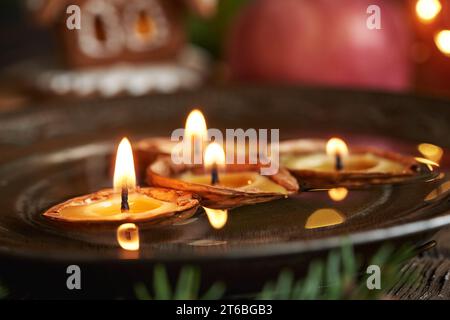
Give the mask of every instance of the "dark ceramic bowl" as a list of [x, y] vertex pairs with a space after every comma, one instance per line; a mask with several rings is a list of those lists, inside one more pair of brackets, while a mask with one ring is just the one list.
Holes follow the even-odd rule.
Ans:
[[[438, 229], [450, 223], [450, 191], [445, 189], [449, 159], [446, 151], [440, 169], [442, 173], [394, 185], [384, 185], [351, 190], [345, 200], [338, 202], [331, 200], [326, 191], [302, 193], [291, 198], [230, 210], [226, 227], [219, 230], [212, 229], [203, 211], [186, 221], [174, 225], [140, 224], [140, 249], [138, 253], [122, 250], [116, 240], [116, 225], [72, 225], [47, 220], [40, 215], [53, 204], [112, 185], [111, 164], [117, 143], [124, 134], [134, 140], [144, 137], [169, 135], [173, 129], [181, 127], [190, 109], [200, 106], [207, 119], [208, 126], [218, 128], [279, 128], [282, 139], [305, 137], [327, 138], [338, 135], [344, 138], [351, 144], [367, 144], [418, 155], [417, 145], [426, 141], [450, 149], [450, 102], [431, 99], [381, 93], [340, 91], [328, 89], [312, 89], [260, 87], [256, 88], [207, 89], [197, 92], [108, 101], [88, 101], [37, 106], [17, 113], [0, 117], [0, 272], [21, 291], [31, 290], [28, 283], [43, 284], [46, 291], [33, 290], [33, 296], [52, 297], [57, 295], [99, 297], [133, 294], [122, 292], [123, 287], [152, 276], [151, 267], [155, 262], [164, 262], [172, 271], [187, 263], [196, 264], [202, 268], [206, 283], [222, 278], [228, 282], [230, 291], [243, 292], [257, 289], [264, 279], [276, 274], [281, 267], [289, 266], [300, 273], [311, 259], [339, 246], [344, 238], [350, 239], [358, 251], [367, 254], [382, 243], [425, 242]], [[83, 265], [92, 290], [82, 293], [68, 292], [65, 288], [65, 267], [71, 263]], [[339, 215], [342, 223], [314, 229], [307, 228], [309, 219], [322, 208]]]

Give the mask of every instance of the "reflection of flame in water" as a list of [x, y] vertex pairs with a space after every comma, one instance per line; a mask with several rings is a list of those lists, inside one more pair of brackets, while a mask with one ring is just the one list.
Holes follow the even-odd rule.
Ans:
[[431, 201], [446, 193], [450, 191], [450, 181], [446, 181], [440, 185], [435, 189], [428, 194], [425, 198], [425, 201]]
[[430, 171], [433, 171], [434, 169], [434, 167], [439, 167], [439, 164], [431, 160], [425, 158], [419, 157], [415, 157], [415, 160], [420, 163], [424, 164], [428, 167]]
[[443, 149], [440, 147], [432, 144], [426, 143], [422, 143], [417, 146], [419, 151], [425, 158], [435, 162], [438, 163], [441, 159], [443, 155]]
[[434, 38], [436, 46], [442, 53], [448, 56], [450, 56], [450, 30], [442, 30], [436, 34]]
[[418, 0], [415, 7], [416, 13], [419, 18], [424, 22], [428, 22], [432, 20], [438, 15], [442, 8], [442, 6], [439, 0]]
[[228, 214], [227, 210], [214, 209], [203, 207], [208, 217], [208, 219], [212, 227], [216, 229], [220, 229], [224, 227], [227, 222], [228, 218]]
[[327, 191], [330, 198], [334, 201], [341, 201], [345, 199], [347, 197], [348, 193], [348, 189], [343, 187], [339, 187], [341, 188], [333, 188]]
[[340, 224], [344, 222], [345, 218], [343, 214], [336, 210], [331, 208], [325, 208], [314, 211], [308, 218], [305, 225], [305, 229], [312, 229], [325, 227]]
[[117, 240], [120, 246], [124, 249], [130, 251], [135, 251], [139, 250], [139, 244], [140, 246], [139, 237], [139, 232], [138, 228], [135, 224], [131, 223], [127, 223], [120, 225], [117, 230]]

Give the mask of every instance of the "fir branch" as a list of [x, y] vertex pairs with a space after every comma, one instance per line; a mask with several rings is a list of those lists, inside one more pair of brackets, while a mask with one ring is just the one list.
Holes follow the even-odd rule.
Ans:
[[200, 283], [201, 281], [199, 269], [191, 266], [186, 266], [181, 269], [174, 291], [172, 289], [165, 267], [161, 265], [156, 265], [154, 269], [153, 278], [153, 297], [149, 292], [145, 284], [139, 283], [134, 286], [135, 296], [140, 300], [149, 300], [153, 299], [158, 300], [216, 300], [222, 298], [225, 292], [225, 286], [223, 283], [219, 282], [214, 283], [203, 295], [200, 295]]
[[[352, 246], [349, 242], [344, 242], [340, 249], [331, 251], [326, 260], [317, 260], [310, 263], [308, 271], [304, 278], [296, 280], [292, 271], [287, 269], [281, 271], [276, 281], [268, 281], [259, 293], [246, 295], [245, 298], [266, 300], [283, 299], [305, 300], [326, 299], [332, 300], [341, 299], [379, 299], [386, 298], [387, 292], [399, 281], [401, 268], [406, 260], [414, 256], [414, 251], [407, 247], [403, 247], [397, 250], [390, 246], [386, 245], [380, 248], [369, 260], [369, 265], [378, 265], [381, 270], [381, 289], [368, 290], [367, 280], [370, 275], [365, 272], [361, 272], [363, 268], [359, 258], [355, 256]], [[135, 291], [137, 299], [163, 299], [167, 300], [174, 299], [219, 299], [224, 297], [225, 285], [220, 282], [213, 284], [202, 297], [199, 292], [201, 278], [199, 269], [191, 266], [187, 266], [181, 269], [177, 282], [173, 291], [164, 266], [158, 265], [154, 267], [153, 282], [153, 298], [144, 284], [140, 283], [135, 286]], [[408, 278], [417, 280], [417, 276]]]
[[0, 282], [0, 299], [4, 299], [8, 297], [9, 294], [9, 290], [3, 285], [4, 284]]

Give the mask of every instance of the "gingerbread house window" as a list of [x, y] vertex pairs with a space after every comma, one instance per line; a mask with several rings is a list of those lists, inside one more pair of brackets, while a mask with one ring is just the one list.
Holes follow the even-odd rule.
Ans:
[[122, 49], [123, 45], [123, 32], [120, 23], [118, 12], [113, 3], [109, 1], [101, 0], [92, 0], [87, 2], [83, 7], [82, 23], [82, 27], [78, 34], [79, 47], [85, 55], [96, 58], [112, 56], [119, 53]]
[[169, 29], [167, 20], [162, 9], [157, 1], [153, 0], [143, 0], [134, 2], [128, 6], [126, 8], [124, 12], [124, 25], [126, 29], [127, 47], [133, 51], [141, 51], [155, 49], [162, 46], [167, 42], [169, 35]]

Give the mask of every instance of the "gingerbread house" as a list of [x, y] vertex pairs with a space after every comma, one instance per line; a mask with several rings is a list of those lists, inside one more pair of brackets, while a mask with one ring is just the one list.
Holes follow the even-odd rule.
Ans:
[[[191, 10], [195, 13], [205, 17], [214, 14], [217, 0], [70, 0], [30, 0], [30, 7], [36, 20], [42, 25], [54, 28], [57, 32], [66, 65], [73, 68], [82, 68], [96, 66], [106, 66], [118, 62], [153, 62], [169, 60], [176, 56], [183, 47], [185, 43], [184, 17], [187, 10]], [[68, 8], [74, 5], [80, 7], [80, 29], [67, 28]]]

